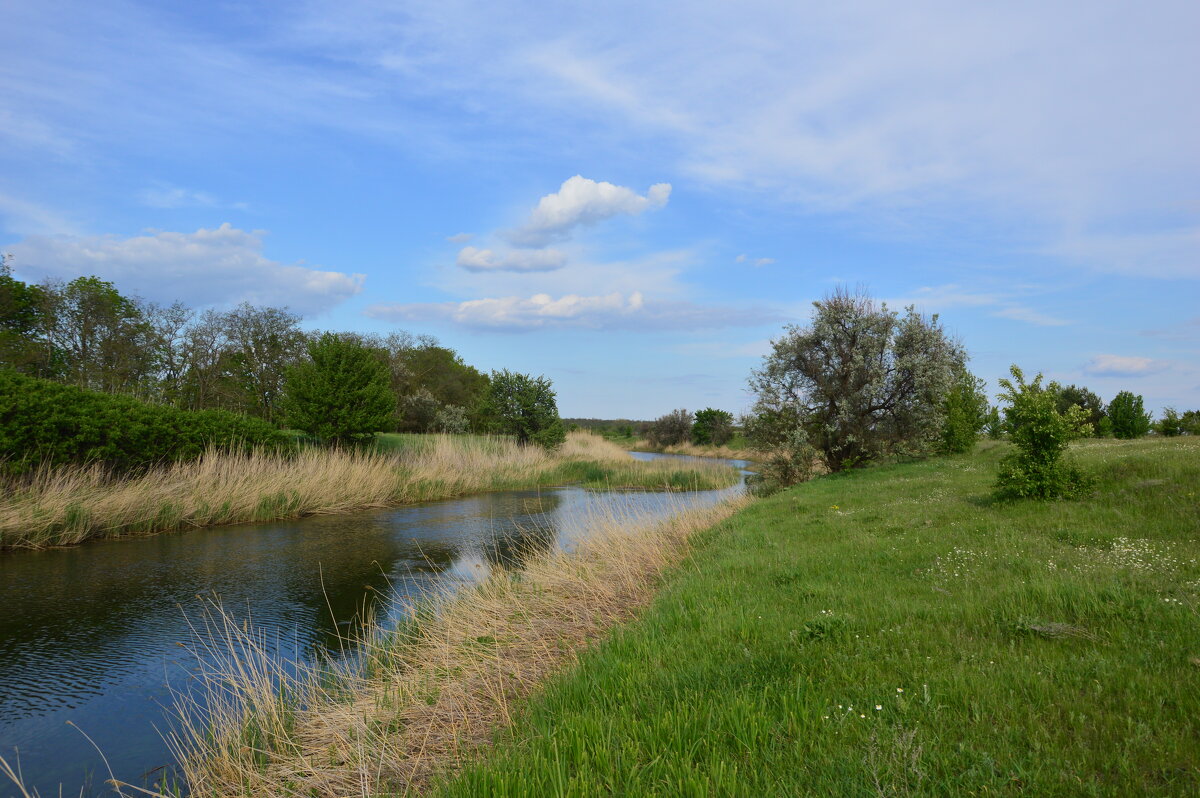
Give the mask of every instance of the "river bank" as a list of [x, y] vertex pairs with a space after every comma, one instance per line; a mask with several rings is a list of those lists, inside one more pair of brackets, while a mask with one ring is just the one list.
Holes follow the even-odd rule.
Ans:
[[581, 655], [577, 665], [512, 712], [517, 721], [473, 765], [442, 778], [428, 794], [439, 796], [627, 795], [1195, 795], [1200, 792], [1200, 538], [1200, 439], [1085, 440], [1073, 449], [1081, 465], [1099, 478], [1094, 496], [1071, 502], [995, 502], [990, 495], [1003, 445], [984, 443], [976, 454], [825, 476], [754, 503], [694, 541], [693, 552], [639, 617]]
[[575, 483], [594, 489], [639, 488], [662, 490], [700, 490], [726, 487], [736, 483], [740, 477], [730, 467], [683, 462], [635, 463], [621, 448], [596, 436], [576, 431], [553, 453], [498, 438], [431, 436], [420, 445], [393, 451], [306, 449], [288, 456], [272, 453], [210, 453], [196, 461], [155, 469], [134, 478], [116, 478], [100, 467], [41, 470], [28, 480], [12, 481], [0, 487], [0, 550], [73, 545], [92, 539], [146, 535], [189, 528], [350, 512], [492, 491]]
[[612, 627], [631, 618], [652, 596], [661, 572], [677, 563], [691, 535], [731, 516], [750, 500], [743, 497], [679, 513], [665, 522], [620, 512], [598, 513], [587, 525], [590, 531], [569, 553], [556, 548], [530, 556], [517, 571], [497, 571], [474, 589], [425, 598], [412, 624], [370, 626], [354, 647], [361, 654], [349, 668], [312, 667], [297, 674], [283, 669], [261, 648], [256, 635], [217, 608], [210, 626], [235, 656], [216, 660], [201, 678], [212, 688], [200, 699], [183, 707], [181, 733], [174, 739], [186, 781], [194, 795], [330, 795], [402, 793], [423, 787], [432, 776], [455, 768], [512, 720], [512, 708]]

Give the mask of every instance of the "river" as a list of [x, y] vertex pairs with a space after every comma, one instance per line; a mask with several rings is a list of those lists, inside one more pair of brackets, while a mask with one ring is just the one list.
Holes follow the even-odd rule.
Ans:
[[[340, 516], [316, 516], [292, 521], [222, 527], [134, 539], [92, 542], [74, 548], [0, 553], [0, 755], [15, 765], [18, 755], [27, 787], [52, 795], [112, 795], [104, 783], [110, 773], [131, 784], [152, 784], [171, 772], [171, 757], [164, 740], [173, 692], [188, 692], [193, 681], [192, 626], [206, 599], [219, 598], [230, 615], [251, 620], [286, 658], [302, 659], [339, 648], [339, 634], [364, 606], [386, 595], [411, 596], [484, 577], [493, 563], [512, 565], [522, 552], [557, 546], [568, 548], [586, 532], [589, 515], [606, 505], [665, 516], [684, 508], [714, 503], [742, 489], [669, 494], [646, 492], [597, 493], [571, 486], [496, 493]], [[0, 797], [17, 796], [16, 787], [0, 782]], [[638, 460], [665, 456], [633, 453]]]

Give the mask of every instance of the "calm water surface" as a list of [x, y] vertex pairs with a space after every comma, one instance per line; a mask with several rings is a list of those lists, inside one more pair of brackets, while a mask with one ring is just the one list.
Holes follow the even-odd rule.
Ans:
[[[250, 618], [288, 658], [308, 658], [323, 650], [338, 650], [338, 631], [378, 594], [413, 595], [485, 576], [493, 563], [511, 564], [524, 552], [558, 546], [568, 548], [587, 531], [587, 518], [600, 508], [631, 508], [667, 515], [685, 507], [714, 503], [740, 488], [688, 494], [592, 493], [572, 486], [534, 491], [504, 492], [359, 514], [217, 528], [124, 541], [96, 542], [68, 549], [0, 554], [0, 754], [12, 763], [17, 752], [28, 785], [48, 795], [110, 794], [104, 784], [109, 769], [81, 731], [93, 738], [117, 778], [135, 784], [151, 784], [171, 771], [171, 758], [160, 733], [168, 728], [172, 692], [189, 690], [195, 663], [187, 648], [194, 640], [189, 620], [199, 618], [205, 597], [219, 597], [229, 614]], [[9, 784], [0, 784], [2, 798], [18, 794]], [[637, 459], [663, 457], [634, 452]]]

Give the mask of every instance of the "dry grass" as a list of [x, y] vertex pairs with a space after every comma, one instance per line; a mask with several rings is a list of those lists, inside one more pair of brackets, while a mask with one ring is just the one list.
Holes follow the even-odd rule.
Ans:
[[[585, 433], [572, 433], [563, 447], [552, 453], [536, 447], [520, 447], [508, 439], [430, 435], [420, 447], [395, 453], [315, 449], [285, 455], [273, 453], [238, 454], [210, 452], [196, 461], [155, 469], [135, 478], [117, 478], [101, 467], [42, 469], [29, 479], [0, 486], [0, 549], [73, 545], [91, 538], [149, 534], [184, 528], [348, 512], [493, 490], [572, 481], [654, 488], [721, 487], [736, 479], [727, 473], [682, 463], [635, 463], [616, 445]], [[595, 466], [586, 472], [567, 467], [583, 463]]]
[[[202, 712], [197, 704], [183, 707], [181, 729], [174, 741], [193, 796], [330, 796], [402, 794], [418, 791], [434, 776], [454, 770], [488, 743], [496, 730], [510, 724], [514, 705], [614, 625], [630, 618], [652, 596], [662, 569], [679, 559], [690, 534], [733, 514], [745, 499], [680, 514], [670, 521], [656, 524], [613, 516], [597, 519], [594, 534], [573, 553], [552, 552], [532, 558], [519, 573], [496, 573], [477, 588], [426, 601], [411, 626], [400, 631], [377, 629], [360, 642], [364, 656], [358, 669], [318, 667], [296, 676], [264, 653], [267, 649], [224, 613], [216, 612], [200, 638], [218, 637], [222, 644], [200, 653], [199, 661], [218, 663], [203, 675], [209, 688]], [[234, 655], [220, 658], [215, 652], [228, 648]]]
[[765, 456], [764, 453], [751, 449], [742, 449], [736, 450], [721, 446], [702, 446], [690, 443], [677, 444], [664, 447], [655, 447], [648, 440], [638, 439], [633, 447], [636, 450], [697, 457], [727, 459], [758, 460]]

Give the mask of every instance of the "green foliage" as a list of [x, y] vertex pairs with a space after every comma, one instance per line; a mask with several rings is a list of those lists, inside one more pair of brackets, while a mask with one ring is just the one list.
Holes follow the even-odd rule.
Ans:
[[283, 445], [285, 437], [272, 426], [263, 421], [220, 410], [192, 412], [141, 402], [131, 398], [107, 395], [20, 374], [10, 369], [0, 369], [0, 469], [10, 474], [22, 474], [42, 464], [53, 465], [100, 462], [122, 473], [160, 463], [193, 459], [211, 447], [229, 450], [248, 450], [255, 447]]
[[1043, 387], [1041, 373], [1031, 382], [1027, 383], [1021, 370], [1014, 364], [1010, 370], [1015, 382], [1005, 379], [998, 381], [1004, 390], [999, 397], [1009, 403], [1004, 412], [1007, 432], [1016, 449], [1001, 461], [996, 490], [1001, 498], [1063, 498], [1081, 495], [1090, 485], [1090, 481], [1065, 454], [1071, 440], [1088, 435], [1092, 431], [1082, 408], [1071, 404], [1065, 413], [1058, 410], [1055, 386]]
[[811, 324], [807, 327], [789, 326], [785, 335], [773, 343], [773, 350], [751, 377], [750, 386], [758, 395], [754, 415], [770, 415], [776, 422], [793, 415], [832, 472], [863, 465], [885, 454], [929, 452], [938, 446], [944, 413], [944, 400], [966, 360], [962, 347], [950, 338], [938, 324], [937, 317], [925, 318], [909, 306], [903, 316], [875, 303], [868, 295], [840, 290], [815, 305]]
[[958, 374], [944, 401], [944, 414], [941, 438], [941, 450], [946, 453], [965, 453], [972, 450], [980, 432], [988, 421], [988, 400], [985, 390], [986, 382], [975, 377], [964, 368]]
[[52, 349], [48, 347], [42, 337], [49, 302], [46, 291], [40, 286], [27, 284], [11, 276], [10, 256], [6, 254], [0, 257], [0, 364], [34, 376], [52, 376], [55, 360]]
[[1131, 439], [1143, 436], [1151, 430], [1152, 416], [1143, 409], [1143, 397], [1127, 391], [1120, 391], [1109, 404], [1106, 414], [1111, 424], [1112, 436], [1121, 439]]
[[710, 408], [695, 412], [695, 420], [692, 426], [691, 433], [692, 442], [698, 445], [722, 446], [729, 442], [734, 433], [733, 415], [726, 411]]
[[1005, 431], [1002, 416], [999, 408], [995, 406], [990, 406], [987, 411], [984, 422], [983, 430], [991, 440], [998, 440], [1004, 437]]
[[334, 444], [355, 442], [370, 438], [390, 425], [397, 401], [390, 388], [387, 368], [371, 350], [353, 340], [326, 333], [308, 344], [308, 358], [287, 371], [285, 408], [289, 425]]
[[1064, 387], [1053, 385], [1057, 392], [1056, 403], [1060, 413], [1066, 413], [1071, 406], [1077, 406], [1085, 413], [1084, 420], [1092, 426], [1093, 434], [1100, 435], [1105, 414], [1103, 402], [1099, 395], [1082, 386], [1072, 385]]
[[798, 427], [792, 430], [790, 438], [781, 445], [777, 445], [770, 449], [765, 458], [760, 459], [757, 471], [748, 477], [747, 483], [754, 494], [761, 496], [770, 495], [788, 487], [811, 479], [817, 458], [817, 452], [808, 442], [804, 435], [803, 430]]
[[1154, 428], [1157, 433], [1165, 437], [1176, 437], [1182, 435], [1184, 431], [1183, 427], [1182, 418], [1176, 409], [1172, 407], [1166, 407], [1163, 411], [1163, 417], [1159, 421], [1155, 423]]
[[680, 408], [660, 417], [650, 424], [646, 432], [646, 436], [651, 445], [657, 448], [682, 444], [690, 440], [692, 432], [692, 415], [685, 409]]
[[535, 377], [525, 374], [503, 370], [492, 372], [483, 410], [493, 431], [514, 436], [520, 445], [536, 444], [548, 449], [557, 448], [565, 439], [565, 430], [558, 413], [555, 393], [550, 380], [543, 376]]

